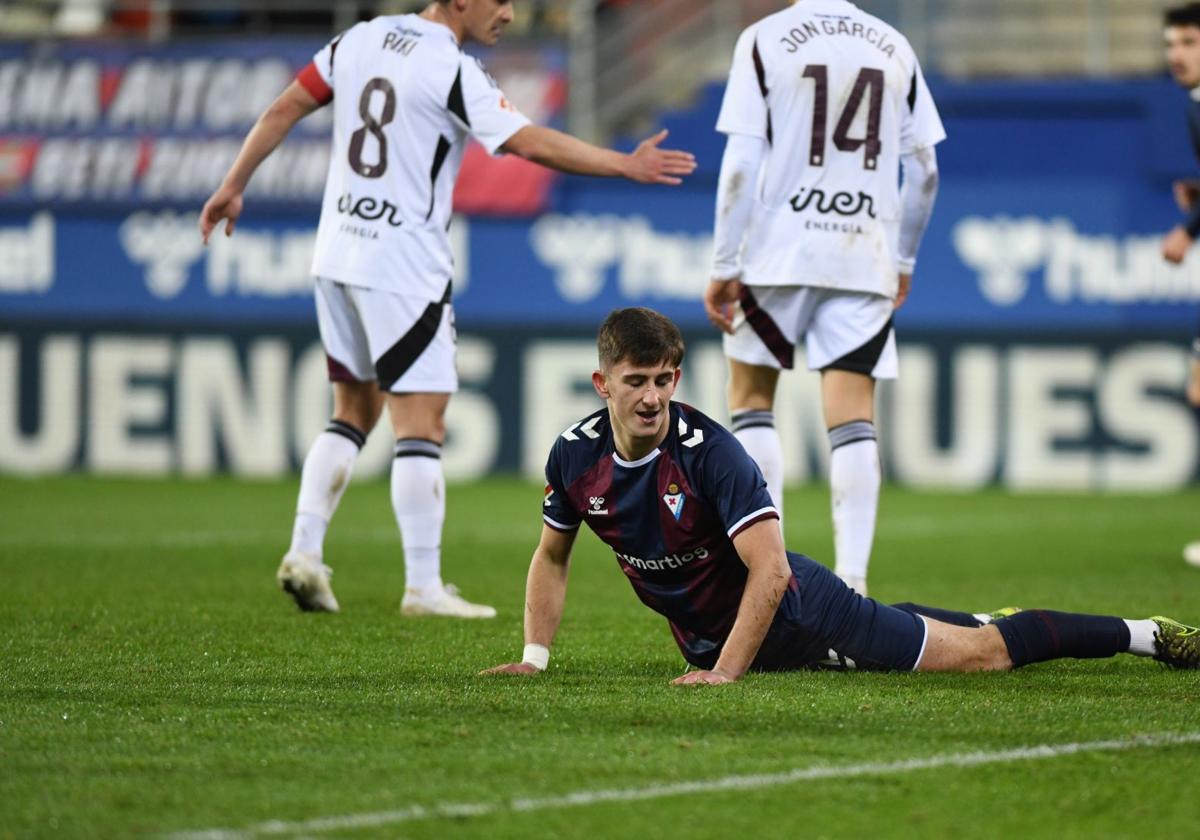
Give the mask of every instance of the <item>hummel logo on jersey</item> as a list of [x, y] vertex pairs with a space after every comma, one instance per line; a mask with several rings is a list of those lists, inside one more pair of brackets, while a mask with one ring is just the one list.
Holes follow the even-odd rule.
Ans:
[[603, 507], [605, 503], [605, 497], [589, 497], [589, 504], [592, 506], [585, 512], [589, 515], [608, 515], [608, 509]]
[[662, 498], [668, 509], [673, 515], [677, 521], [680, 520], [685, 498], [677, 484], [672, 483], [667, 486], [667, 492]]
[[550, 485], [546, 485], [544, 492], [544, 500], [543, 504], [547, 507], [551, 505], [551, 498], [554, 494], [554, 490]]
[[599, 415], [584, 423], [576, 423], [563, 432], [561, 437], [569, 441], [576, 441], [581, 438], [574, 432], [578, 431], [590, 439], [597, 439], [601, 435], [595, 431], [595, 426], [603, 419], [603, 415]]
[[[702, 430], [696, 429], [692, 436], [686, 440], [682, 441], [684, 447], [689, 448], [693, 448], [703, 442], [704, 438], [704, 434]], [[678, 424], [678, 434], [681, 439], [687, 433], [689, 428], [684, 420], [681, 417]]]

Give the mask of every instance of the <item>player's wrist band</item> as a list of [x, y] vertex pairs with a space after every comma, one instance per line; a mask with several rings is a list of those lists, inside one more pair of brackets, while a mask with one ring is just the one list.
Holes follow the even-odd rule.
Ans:
[[536, 644], [526, 644], [523, 651], [522, 662], [533, 666], [539, 671], [543, 671], [547, 668], [549, 659], [550, 652], [548, 648], [542, 645]]

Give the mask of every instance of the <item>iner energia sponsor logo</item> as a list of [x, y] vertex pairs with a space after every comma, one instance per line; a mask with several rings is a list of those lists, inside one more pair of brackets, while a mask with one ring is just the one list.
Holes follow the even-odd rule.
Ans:
[[1200, 301], [1200, 261], [1190, 260], [1178, 266], [1167, 263], [1161, 256], [1161, 234], [1116, 236], [1108, 234], [1091, 235], [1080, 233], [1069, 219], [997, 216], [988, 218], [972, 216], [961, 219], [954, 227], [951, 240], [960, 259], [977, 272], [981, 295], [993, 305], [1006, 308], [1020, 305], [1029, 295], [1035, 274], [1041, 274], [1046, 299], [1055, 304], [1109, 304], [1172, 303]]

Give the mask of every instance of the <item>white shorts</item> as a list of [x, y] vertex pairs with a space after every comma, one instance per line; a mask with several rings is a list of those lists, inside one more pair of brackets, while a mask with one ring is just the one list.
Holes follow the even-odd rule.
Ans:
[[318, 326], [328, 362], [330, 380], [336, 382], [378, 382], [381, 390], [394, 393], [454, 393], [458, 386], [455, 363], [456, 337], [449, 285], [442, 300], [435, 301], [352, 285], [318, 277], [314, 283]]
[[751, 365], [788, 369], [793, 368], [795, 345], [803, 338], [809, 370], [837, 369], [860, 373], [876, 379], [895, 379], [898, 374], [898, 360], [892, 318], [894, 309], [893, 300], [881, 295], [803, 286], [743, 286], [739, 309], [734, 321], [735, 334], [724, 336], [724, 351], [728, 357]]

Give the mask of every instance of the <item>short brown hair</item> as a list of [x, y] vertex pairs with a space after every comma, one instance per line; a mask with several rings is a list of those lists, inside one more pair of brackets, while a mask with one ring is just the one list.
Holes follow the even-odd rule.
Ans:
[[1166, 27], [1179, 26], [1191, 26], [1200, 27], [1200, 4], [1195, 2], [1167, 10], [1164, 14], [1164, 23]]
[[644, 307], [634, 307], [612, 311], [600, 327], [597, 343], [600, 366], [606, 371], [622, 361], [627, 361], [639, 367], [665, 363], [678, 368], [684, 359], [685, 347], [681, 333], [674, 323], [659, 313]]

